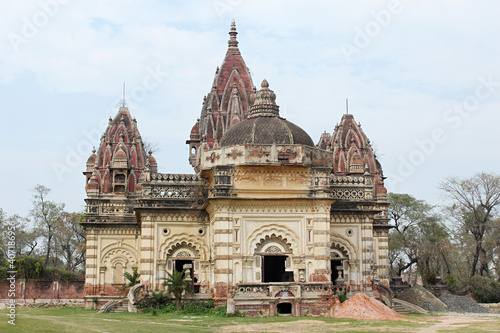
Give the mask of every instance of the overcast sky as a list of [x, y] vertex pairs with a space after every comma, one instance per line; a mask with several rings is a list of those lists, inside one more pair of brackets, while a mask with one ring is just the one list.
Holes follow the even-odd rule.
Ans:
[[108, 118], [115, 115], [125, 81], [128, 106], [145, 140], [158, 144], [161, 150], [156, 156], [161, 173], [191, 173], [185, 141], [200, 114], [203, 97], [210, 90], [216, 67], [220, 66], [225, 55], [231, 18], [236, 20], [240, 49], [257, 88], [265, 77], [275, 92], [282, 116], [305, 129], [316, 143], [323, 131], [332, 132], [345, 110], [345, 99], [349, 98], [349, 109], [373, 143], [387, 179], [386, 186], [390, 192], [408, 193], [434, 204], [443, 203], [437, 185], [447, 176], [469, 177], [478, 172], [499, 172], [500, 74], [500, 1], [427, 0], [371, 1], [256, 1], [231, 0], [199, 1], [132, 1], [23, 0], [0, 2], [0, 106], [1, 113], [0, 170], [1, 179], [0, 207], [9, 214], [27, 215], [31, 205], [31, 189], [38, 183], [53, 189], [49, 199], [65, 203], [70, 211], [82, 211], [85, 197], [83, 169], [93, 146], [97, 146]]

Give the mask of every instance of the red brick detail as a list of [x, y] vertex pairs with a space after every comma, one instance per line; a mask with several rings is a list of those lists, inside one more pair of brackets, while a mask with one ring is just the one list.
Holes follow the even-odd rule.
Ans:
[[[27, 280], [23, 284], [20, 280], [16, 280], [15, 297], [17, 299], [75, 299], [84, 297], [84, 281], [53, 281]], [[10, 288], [10, 284], [6, 282], [0, 282], [0, 295], [4, 295], [7, 297]]]

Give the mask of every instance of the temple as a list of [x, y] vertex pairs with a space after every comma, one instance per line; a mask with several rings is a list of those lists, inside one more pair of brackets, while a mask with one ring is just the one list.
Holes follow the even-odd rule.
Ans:
[[189, 162], [195, 170], [193, 174], [159, 173], [157, 164], [151, 152], [146, 152], [136, 122], [127, 107], [121, 107], [115, 117], [111, 118], [97, 150], [89, 157], [86, 168], [87, 213], [83, 224], [87, 232], [86, 291], [86, 307], [118, 297], [124, 282], [123, 273], [138, 269], [142, 283], [148, 290], [162, 290], [165, 273], [185, 269], [194, 291], [193, 298], [203, 300], [214, 299], [217, 305], [232, 301], [237, 310], [250, 314], [274, 315], [279, 312], [300, 315], [325, 313], [327, 295], [361, 291], [375, 295], [389, 281], [387, 197], [381, 165], [377, 160], [369, 140], [352, 114], [344, 114], [331, 133], [323, 133], [316, 144], [303, 129], [280, 116], [275, 93], [265, 79], [256, 90], [238, 47], [236, 25], [232, 21], [227, 52], [221, 66], [217, 68], [209, 93], [203, 97], [202, 110], [189, 135]]

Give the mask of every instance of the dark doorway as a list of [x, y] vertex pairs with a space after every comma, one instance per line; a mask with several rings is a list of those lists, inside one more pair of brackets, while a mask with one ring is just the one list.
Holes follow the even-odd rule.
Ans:
[[277, 313], [280, 314], [292, 314], [292, 304], [290, 303], [281, 303], [277, 305]]
[[285, 263], [287, 256], [277, 255], [271, 256], [263, 256], [263, 282], [284, 282], [284, 278], [286, 280]]
[[[191, 260], [175, 260], [175, 270], [181, 272], [183, 270], [183, 266], [186, 264], [193, 264], [193, 261]], [[191, 279], [193, 274], [193, 269], [192, 268], [190, 269], [191, 273]]]
[[[183, 270], [183, 266], [186, 264], [191, 264], [192, 266], [192, 268], [190, 270], [190, 277], [192, 282], [193, 280], [194, 272], [194, 268], [193, 261], [191, 260], [175, 260], [175, 264], [174, 269], [179, 272], [180, 272]], [[185, 276], [185, 271], [183, 276], [184, 278]]]
[[335, 282], [339, 277], [339, 273], [337, 268], [338, 266], [342, 266], [342, 261], [340, 260], [331, 260], [331, 280], [334, 285], [336, 284]]

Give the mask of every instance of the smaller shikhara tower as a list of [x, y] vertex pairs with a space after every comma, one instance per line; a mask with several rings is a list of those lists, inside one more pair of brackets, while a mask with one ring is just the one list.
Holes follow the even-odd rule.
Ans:
[[101, 137], [99, 148], [96, 153], [95, 149], [87, 162], [86, 176], [87, 182], [86, 190], [89, 197], [98, 195], [115, 194], [113, 197], [118, 197], [129, 198], [137, 196], [141, 191], [139, 179], [143, 174], [145, 170], [150, 171], [150, 167], [156, 173], [156, 163], [152, 156], [147, 156], [144, 147], [141, 136], [137, 127], [137, 123], [136, 119], [131, 117], [130, 113], [127, 107], [124, 106], [119, 108], [118, 114], [113, 118], [109, 118], [108, 126], [105, 132]]
[[190, 174], [160, 173], [151, 153], [146, 152], [136, 123], [126, 107], [121, 107], [103, 135], [98, 149], [89, 158], [86, 171], [87, 213], [83, 224], [87, 232], [86, 307], [121, 298], [119, 288], [124, 285], [123, 273], [138, 270], [142, 284], [149, 290], [162, 289], [163, 278], [174, 271], [185, 270], [194, 292], [193, 298], [203, 300], [212, 299], [222, 305], [232, 298], [238, 311], [274, 315], [279, 311], [299, 315], [328, 313], [328, 298], [335, 293], [352, 293], [360, 291], [380, 296], [380, 290], [385, 290], [389, 280], [387, 197], [382, 169], [364, 132], [351, 114], [345, 114], [331, 133], [323, 133], [317, 143], [299, 126], [281, 117], [276, 94], [264, 79], [259, 90], [255, 88], [238, 46], [236, 24], [232, 21], [227, 51], [221, 67], [217, 68], [210, 92], [203, 99], [201, 114], [189, 134], [189, 161], [196, 173]]

